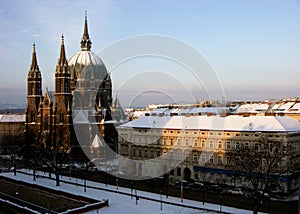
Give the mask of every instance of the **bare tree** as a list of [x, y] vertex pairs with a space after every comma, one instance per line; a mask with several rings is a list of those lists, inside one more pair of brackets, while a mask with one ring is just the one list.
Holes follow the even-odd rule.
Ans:
[[291, 156], [293, 148], [285, 142], [274, 140], [267, 136], [263, 136], [256, 142], [251, 145], [245, 143], [241, 148], [233, 150], [227, 153], [227, 157], [231, 159], [231, 168], [235, 171], [234, 178], [236, 182], [249, 188], [251, 192], [251, 196], [254, 198], [253, 213], [257, 213], [261, 206], [262, 206], [263, 200], [271, 190], [283, 188], [283, 183], [286, 177], [285, 176], [289, 169], [289, 159]]

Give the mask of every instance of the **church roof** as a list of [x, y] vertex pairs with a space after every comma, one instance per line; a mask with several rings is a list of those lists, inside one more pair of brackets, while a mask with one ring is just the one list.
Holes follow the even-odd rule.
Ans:
[[119, 127], [122, 128], [144, 128], [151, 129], [149, 128], [166, 129], [179, 129], [202, 130], [232, 131], [266, 132], [286, 132], [290, 133], [295, 132], [300, 132], [300, 123], [296, 120], [290, 117], [284, 116], [256, 116], [244, 117], [235, 115], [233, 116], [222, 117], [218, 116], [188, 116], [190, 117], [182, 116], [145, 116], [133, 121], [124, 124]]

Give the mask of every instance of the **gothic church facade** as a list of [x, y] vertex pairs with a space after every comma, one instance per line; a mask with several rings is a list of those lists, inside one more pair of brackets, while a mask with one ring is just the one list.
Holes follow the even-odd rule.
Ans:
[[[89, 117], [96, 123], [101, 135], [105, 140], [105, 121], [111, 120], [112, 89], [112, 85], [110, 77], [103, 62], [96, 54], [91, 51], [91, 42], [88, 31], [87, 17], [85, 15], [84, 26], [84, 32], [80, 43], [81, 47], [81, 51], [71, 57], [68, 62], [65, 51], [64, 39], [63, 35], [61, 39], [60, 53], [55, 72], [55, 86], [54, 95], [46, 89], [45, 95], [42, 92], [42, 74], [39, 68], [37, 58], [35, 44], [33, 44], [32, 59], [27, 79], [27, 89], [26, 128], [26, 135], [28, 140], [32, 135], [31, 141], [38, 142], [43, 148], [55, 148], [60, 152], [71, 153], [72, 141], [75, 141], [75, 137], [73, 123], [74, 112], [81, 112], [90, 122]], [[88, 145], [93, 139], [87, 139]], [[88, 138], [94, 138], [88, 134]]]

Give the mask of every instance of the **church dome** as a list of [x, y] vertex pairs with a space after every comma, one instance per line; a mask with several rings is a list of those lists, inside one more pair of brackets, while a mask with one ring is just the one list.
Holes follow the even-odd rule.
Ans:
[[91, 45], [92, 43], [89, 37], [88, 31], [87, 18], [85, 15], [84, 30], [84, 32], [80, 43], [81, 45], [81, 51], [71, 57], [68, 64], [71, 75], [71, 78], [77, 80], [81, 79], [84, 80], [88, 80], [103, 81], [104, 79], [107, 75], [107, 70], [104, 64], [100, 58], [100, 57], [91, 51]]
[[100, 58], [96, 54], [91, 51], [84, 51], [82, 50], [70, 58], [69, 63], [68, 63], [71, 74], [71, 76], [77, 79], [81, 78], [88, 79], [95, 78], [93, 79], [98, 80], [102, 81], [105, 78], [107, 74], [107, 70], [104, 64]]

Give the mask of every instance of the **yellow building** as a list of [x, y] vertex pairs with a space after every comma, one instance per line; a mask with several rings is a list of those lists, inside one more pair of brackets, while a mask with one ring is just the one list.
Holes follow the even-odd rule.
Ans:
[[237, 152], [244, 148], [253, 148], [258, 152], [261, 146], [260, 142], [262, 138], [266, 138], [270, 141], [279, 142], [284, 145], [291, 146], [290, 157], [284, 157], [286, 160], [284, 164], [289, 166], [284, 179], [289, 179], [290, 184], [289, 189], [295, 189], [297, 185], [297, 180], [299, 176], [300, 154], [300, 123], [292, 118], [288, 117], [260, 116], [254, 116], [246, 117], [234, 115], [225, 117], [215, 116], [146, 116], [122, 125], [118, 127], [119, 139], [119, 145], [118, 153], [124, 157], [122, 165], [124, 173], [129, 169], [126, 160], [132, 160], [130, 172], [135, 176], [139, 176], [150, 177], [157, 174], [156, 170], [161, 170], [156, 166], [163, 165], [168, 169], [170, 181], [176, 181], [180, 179], [206, 181], [236, 185], [230, 175], [235, 171], [233, 152]]

